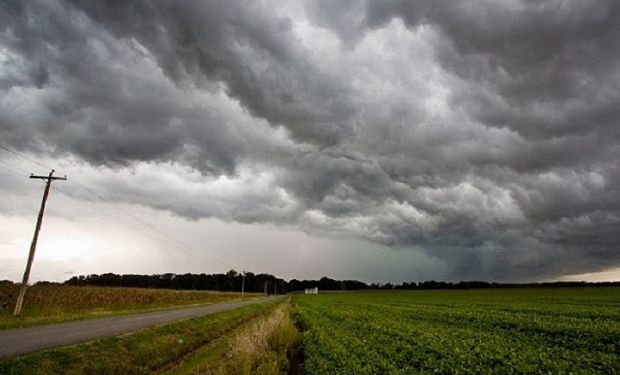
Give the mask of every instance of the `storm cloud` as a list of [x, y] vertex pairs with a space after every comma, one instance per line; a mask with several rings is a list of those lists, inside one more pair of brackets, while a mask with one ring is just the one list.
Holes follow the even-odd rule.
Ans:
[[[396, 252], [415, 248], [444, 263], [452, 279], [537, 280], [620, 267], [620, 169], [620, 7], [617, 1], [330, 1], [279, 2], [275, 1], [4, 1], [0, 7], [0, 135], [5, 146], [34, 155], [73, 160], [84, 168], [103, 172], [92, 178], [111, 202], [139, 204], [192, 220], [217, 218], [225, 221], [293, 226], [319, 237], [358, 239], [392, 247]], [[151, 183], [123, 179], [125, 172], [138, 173]], [[68, 191], [75, 200], [89, 197]]]

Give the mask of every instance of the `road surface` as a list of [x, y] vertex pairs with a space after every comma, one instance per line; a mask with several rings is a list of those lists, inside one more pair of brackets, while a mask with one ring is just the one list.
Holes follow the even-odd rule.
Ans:
[[172, 310], [85, 320], [25, 328], [0, 330], [0, 358], [18, 355], [59, 346], [75, 344], [90, 341], [96, 339], [115, 336], [145, 328], [199, 316], [211, 314], [241, 307], [246, 305], [273, 300], [278, 297], [271, 297], [261, 299], [215, 304], [197, 307], [183, 308]]

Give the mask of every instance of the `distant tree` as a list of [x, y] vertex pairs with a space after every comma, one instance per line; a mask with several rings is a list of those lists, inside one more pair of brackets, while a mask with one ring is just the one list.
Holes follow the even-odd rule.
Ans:
[[[385, 283], [385, 284], [373, 283], [369, 285], [363, 282], [355, 280], [336, 280], [326, 277], [316, 280], [301, 280], [293, 279], [288, 282], [269, 274], [255, 274], [251, 272], [246, 272], [245, 287], [246, 292], [264, 292], [266, 287], [269, 294], [276, 292], [280, 294], [317, 287], [321, 290], [340, 290], [338, 291], [369, 289], [468, 289], [491, 288], [524, 287], [577, 287], [600, 286], [620, 286], [620, 282], [603, 282], [597, 283], [575, 282], [554, 282], [521, 284], [507, 283], [491, 283], [483, 281], [461, 281], [456, 283], [432, 280], [419, 282], [404, 282], [400, 284]], [[84, 275], [74, 276], [64, 282], [68, 285], [81, 286], [111, 286], [153, 288], [233, 291], [241, 291], [242, 275], [233, 269], [224, 274], [192, 274], [188, 273], [180, 275], [170, 273], [151, 275], [119, 275], [112, 273]], [[2, 283], [13, 283], [6, 280]]]

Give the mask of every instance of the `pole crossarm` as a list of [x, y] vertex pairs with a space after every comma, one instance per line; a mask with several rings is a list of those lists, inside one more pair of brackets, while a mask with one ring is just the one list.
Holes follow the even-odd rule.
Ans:
[[61, 177], [53, 176], [55, 170], [52, 169], [49, 175], [45, 176], [41, 175], [36, 175], [32, 174], [28, 177], [31, 179], [40, 179], [44, 180], [48, 183], [50, 183], [53, 181], [58, 180], [62, 180], [66, 181], [67, 180], [67, 176]]
[[35, 179], [42, 179], [47, 181], [62, 180], [67, 180], [67, 177], [54, 177], [44, 176], [30, 175], [30, 177], [28, 178]]

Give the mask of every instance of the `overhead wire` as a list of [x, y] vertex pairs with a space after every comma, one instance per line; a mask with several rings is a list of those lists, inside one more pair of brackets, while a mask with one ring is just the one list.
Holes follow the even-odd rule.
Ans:
[[[130, 221], [125, 221], [134, 227], [138, 224], [145, 226], [160, 237], [156, 236], [151, 233], [142, 231], [142, 234], [157, 241], [163, 240], [173, 245], [186, 254], [202, 261], [207, 261], [214, 262], [221, 266], [230, 267], [230, 265], [222, 263], [222, 262], [203, 253], [178, 240], [164, 231], [132, 214], [127, 211], [115, 206], [107, 206], [108, 210], [104, 207], [98, 206], [96, 211], [115, 220], [119, 219], [118, 213], [123, 214], [125, 218], [133, 219]], [[66, 195], [72, 195], [66, 191], [67, 187], [53, 187], [51, 188], [62, 192]], [[108, 209], [116, 211], [117, 215], [112, 214]], [[105, 204], [105, 201], [101, 200], [99, 203]]]
[[[220, 261], [197, 250], [163, 230], [156, 226], [146, 221], [134, 214], [118, 206], [113, 206], [111, 208], [131, 218], [135, 221], [155, 232], [166, 239], [171, 243], [176, 245], [177, 248], [180, 248], [190, 253], [207, 259], [217, 263], [222, 266], [229, 267], [231, 264], [225, 264]], [[75, 184], [83, 190], [97, 198], [102, 202], [106, 202], [106, 199], [96, 192], [80, 183], [74, 181]]]
[[[226, 268], [231, 267], [230, 263], [214, 258], [192, 247], [156, 226], [142, 219], [136, 215], [122, 208], [113, 206], [112, 209], [132, 219], [136, 222], [156, 233], [159, 234], [160, 238], [164, 238], [169, 243], [173, 244], [179, 249], [191, 256], [216, 263]], [[53, 168], [21, 153], [0, 144], [0, 149], [4, 150], [21, 158], [37, 165], [52, 170]], [[85, 185], [72, 179], [72, 183], [101, 202], [106, 204], [107, 199]], [[56, 185], [51, 188], [63, 192], [68, 195], [64, 189], [65, 187], [59, 189]], [[104, 214], [113, 218], [118, 218], [106, 212]], [[13, 174], [19, 175], [19, 173], [12, 170]], [[146, 234], [150, 237], [155, 239], [156, 237]], [[6, 166], [5, 169], [9, 170]]]
[[38, 165], [45, 168], [50, 170], [55, 169], [42, 163], [37, 160], [20, 153], [14, 150], [8, 148], [4, 146], [0, 145], [0, 149], [2, 149], [19, 157], [29, 161]]
[[14, 168], [0, 161], [0, 168], [2, 168], [6, 171], [18, 177], [23, 177], [23, 175], [18, 171]]

